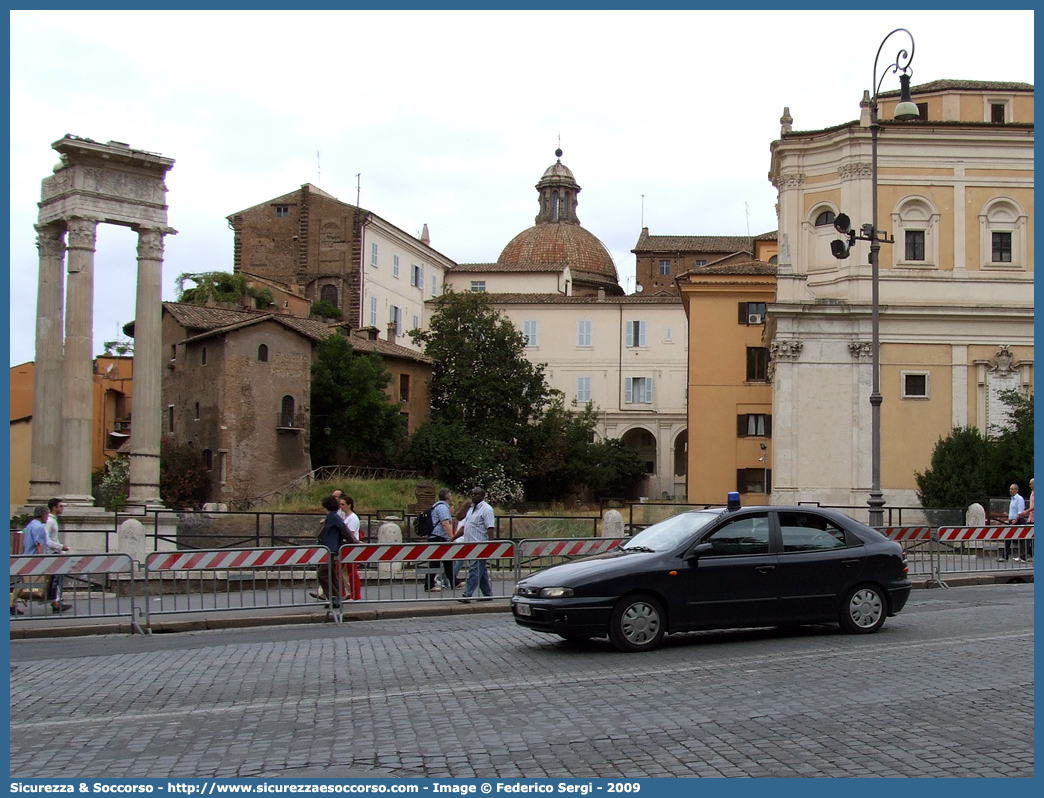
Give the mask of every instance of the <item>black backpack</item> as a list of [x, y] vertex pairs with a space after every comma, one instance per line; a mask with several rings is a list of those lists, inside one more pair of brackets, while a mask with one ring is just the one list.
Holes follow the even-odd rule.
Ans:
[[432, 519], [431, 508], [421, 511], [414, 519], [413, 524], [413, 536], [426, 539], [432, 534], [434, 527]]

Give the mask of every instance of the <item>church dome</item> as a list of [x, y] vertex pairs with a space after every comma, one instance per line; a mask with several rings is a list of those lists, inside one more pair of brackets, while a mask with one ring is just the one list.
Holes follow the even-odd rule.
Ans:
[[602, 277], [618, 285], [618, 276], [611, 254], [598, 238], [577, 224], [545, 222], [530, 228], [516, 235], [506, 246], [498, 259], [498, 264], [567, 264], [574, 275], [574, 281], [582, 279], [583, 274]]
[[535, 219], [536, 224], [515, 236], [502, 251], [496, 263], [503, 265], [565, 264], [569, 266], [575, 286], [587, 284], [592, 287], [619, 289], [618, 274], [612, 257], [605, 245], [594, 235], [581, 227], [576, 211], [577, 195], [581, 189], [569, 168], [560, 162], [562, 152], [559, 148], [555, 153], [558, 160], [545, 170], [536, 187], [539, 196], [540, 210]]

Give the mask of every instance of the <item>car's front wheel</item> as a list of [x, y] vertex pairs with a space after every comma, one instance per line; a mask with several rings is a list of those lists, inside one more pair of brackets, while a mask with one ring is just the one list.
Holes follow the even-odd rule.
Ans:
[[862, 585], [852, 589], [846, 596], [841, 607], [840, 624], [843, 630], [852, 633], [872, 633], [878, 631], [884, 623], [887, 612], [887, 601], [881, 589], [873, 585]]
[[610, 622], [610, 639], [619, 650], [629, 652], [649, 650], [656, 647], [663, 639], [666, 629], [666, 616], [661, 602], [653, 596], [640, 594], [636, 594], [622, 598], [614, 608]]

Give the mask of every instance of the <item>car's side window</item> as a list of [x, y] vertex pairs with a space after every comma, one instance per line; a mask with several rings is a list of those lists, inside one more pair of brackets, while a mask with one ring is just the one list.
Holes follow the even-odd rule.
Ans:
[[841, 548], [847, 546], [845, 530], [827, 519], [815, 514], [796, 512], [779, 512], [779, 519], [783, 552], [820, 551]]
[[727, 522], [703, 541], [711, 544], [713, 548], [708, 554], [712, 556], [723, 556], [767, 553], [769, 548], [769, 523], [767, 515], [746, 516]]

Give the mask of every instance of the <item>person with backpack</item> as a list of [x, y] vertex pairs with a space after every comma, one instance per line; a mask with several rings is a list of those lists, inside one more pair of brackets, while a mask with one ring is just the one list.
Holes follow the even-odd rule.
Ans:
[[[453, 531], [451, 511], [451, 491], [447, 488], [442, 488], [438, 494], [438, 500], [432, 507], [429, 512], [431, 528], [428, 534], [429, 542], [448, 543], [452, 539]], [[424, 591], [429, 592], [438, 592], [444, 587], [448, 589], [454, 584], [453, 561], [444, 559], [441, 563], [441, 569], [444, 577], [442, 586], [438, 582], [439, 561], [433, 561], [429, 567], [429, 571], [426, 575]]]

